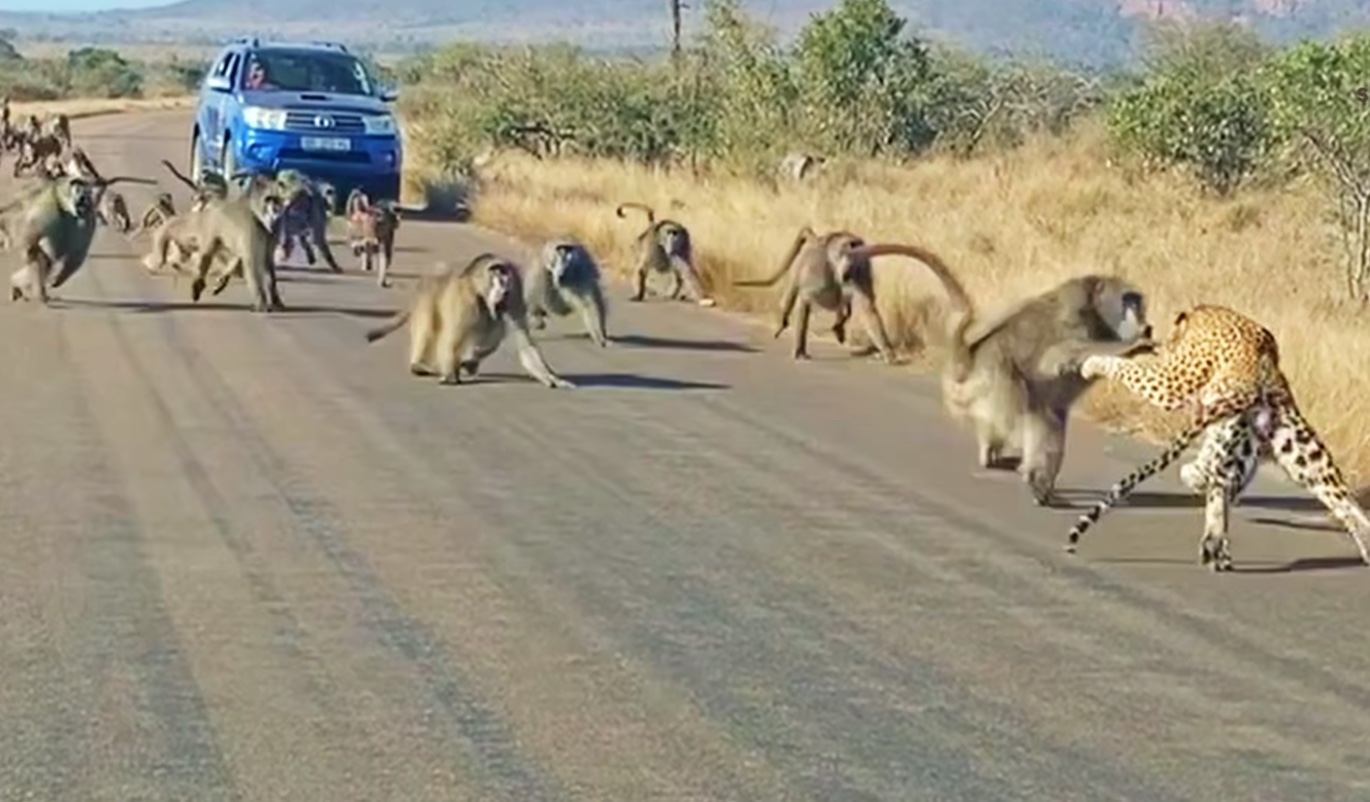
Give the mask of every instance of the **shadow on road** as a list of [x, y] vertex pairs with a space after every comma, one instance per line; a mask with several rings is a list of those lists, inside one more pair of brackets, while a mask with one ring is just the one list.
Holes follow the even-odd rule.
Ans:
[[1253, 565], [1245, 567], [1234, 565], [1233, 572], [1244, 574], [1273, 574], [1352, 569], [1365, 569], [1365, 565], [1358, 556], [1347, 556], [1345, 557], [1324, 557], [1297, 559], [1288, 563], [1267, 565]]
[[[655, 337], [644, 335], [629, 334], [610, 337], [614, 343], [643, 348], [657, 348], [719, 352], [757, 353], [759, 349], [743, 343], [719, 340], [690, 340]], [[587, 335], [581, 334], [571, 336], [587, 337]]]
[[582, 388], [598, 387], [629, 389], [675, 390], [729, 389], [729, 385], [706, 382], [695, 382], [619, 373], [605, 373], [601, 374], [584, 374], [566, 377]]
[[411, 221], [420, 222], [434, 222], [465, 223], [471, 219], [470, 209], [463, 205], [448, 209], [435, 208], [431, 206], [424, 207], [405, 206], [401, 205], [396, 208], [400, 215], [402, 223]]
[[[249, 305], [245, 303], [203, 301], [198, 303], [187, 301], [100, 301], [74, 299], [54, 301], [50, 304], [53, 309], [122, 310], [137, 314], [160, 313], [186, 311], [232, 311], [252, 313]], [[274, 317], [286, 316], [294, 314], [337, 314], [354, 317], [378, 319], [392, 317], [394, 310], [356, 307], [295, 305], [287, 303], [286, 308], [269, 314]]]
[[[1198, 494], [1185, 492], [1135, 492], [1125, 498], [1117, 507], [1164, 509], [1201, 509], [1204, 505], [1204, 498]], [[1324, 509], [1323, 505], [1315, 499], [1295, 496], [1241, 496], [1235, 509], [1247, 508], [1268, 509], [1296, 512], [1316, 511]], [[1103, 498], [1104, 492], [1080, 489], [1065, 490], [1057, 489], [1060, 496], [1073, 496], [1071, 508], [1084, 508]]]

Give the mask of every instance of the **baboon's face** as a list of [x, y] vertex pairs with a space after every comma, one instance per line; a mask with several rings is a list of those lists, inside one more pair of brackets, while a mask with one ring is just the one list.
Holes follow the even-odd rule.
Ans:
[[267, 195], [261, 199], [261, 215], [263, 223], [268, 229], [274, 228], [277, 222], [284, 213], [285, 209], [285, 205], [280, 197], [275, 195]]
[[517, 288], [516, 279], [508, 265], [501, 264], [494, 264], [487, 268], [486, 275], [487, 288], [484, 296], [488, 307], [492, 313], [498, 313], [504, 310], [507, 299], [511, 297]]
[[852, 235], [846, 235], [832, 238], [829, 247], [829, 256], [836, 268], [838, 281], [845, 280], [849, 272], [854, 268], [864, 266], [869, 262], [865, 259], [854, 257], [852, 251], [857, 248], [863, 247], [866, 243], [862, 238]]
[[1110, 277], [1104, 280], [1094, 289], [1094, 307], [1099, 316], [1114, 333], [1120, 341], [1127, 342], [1149, 336], [1152, 327], [1147, 323], [1145, 297], [1137, 289], [1118, 279]]
[[553, 250], [552, 258], [547, 268], [555, 284], [560, 285], [564, 276], [572, 264], [576, 256], [576, 249], [574, 245], [567, 243], [558, 243]]
[[95, 208], [95, 202], [91, 185], [80, 178], [72, 178], [67, 183], [63, 191], [58, 194], [63, 206], [68, 213], [76, 217], [87, 217], [93, 215]]
[[668, 255], [688, 258], [690, 246], [688, 233], [683, 227], [672, 225], [662, 226], [661, 233], [662, 246]]
[[320, 188], [319, 193], [320, 197], [325, 203], [325, 211], [329, 213], [337, 207], [337, 190], [330, 184], [323, 184]]

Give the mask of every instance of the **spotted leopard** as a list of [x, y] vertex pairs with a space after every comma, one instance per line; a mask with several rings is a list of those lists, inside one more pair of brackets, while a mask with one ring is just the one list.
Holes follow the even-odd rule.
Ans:
[[1250, 482], [1262, 454], [1269, 453], [1290, 478], [1318, 498], [1346, 528], [1366, 564], [1370, 564], [1370, 552], [1362, 535], [1370, 535], [1370, 519], [1358, 505], [1328, 449], [1302, 414], [1279, 366], [1278, 345], [1273, 335], [1261, 325], [1230, 308], [1201, 304], [1178, 314], [1168, 339], [1159, 345], [1151, 360], [1092, 354], [1080, 363], [1080, 374], [1086, 378], [1103, 377], [1115, 380], [1157, 406], [1167, 409], [1194, 408], [1194, 420], [1162, 453], [1113, 485], [1103, 499], [1081, 516], [1069, 534], [1067, 550], [1073, 552], [1081, 535], [1138, 485], [1171, 464], [1199, 434], [1208, 434], [1197, 458], [1180, 471], [1187, 486], [1206, 495], [1205, 527], [1200, 546], [1201, 561], [1217, 570], [1231, 569], [1227, 527], [1227, 509]]

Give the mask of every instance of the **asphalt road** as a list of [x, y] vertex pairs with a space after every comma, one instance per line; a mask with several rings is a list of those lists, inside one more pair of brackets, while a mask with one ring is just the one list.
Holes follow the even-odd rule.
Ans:
[[[547, 360], [582, 389], [547, 391], [521, 375], [509, 353], [494, 357], [482, 382], [450, 389], [407, 374], [403, 333], [369, 346], [361, 336], [404, 292], [379, 290], [340, 246], [347, 276], [299, 267], [282, 273], [287, 314], [251, 315], [242, 284], [193, 307], [185, 283], [144, 275], [130, 244], [104, 230], [91, 260], [48, 309], [22, 303], [0, 310], [0, 358], [9, 388], [0, 401], [0, 800], [518, 800], [1127, 800], [1370, 800], [1370, 642], [1359, 616], [1370, 608], [1370, 569], [1356, 567], [1352, 545], [1293, 486], [1263, 479], [1233, 517], [1235, 574], [1215, 577], [1196, 564], [1202, 513], [1169, 475], [1102, 522], [1072, 559], [1061, 550], [1073, 513], [1034, 508], [1015, 476], [976, 472], [970, 435], [946, 423], [931, 380], [817, 346], [812, 363], [794, 364], [761, 324], [685, 304], [611, 302], [612, 349], [593, 348], [574, 322], [555, 321], [542, 339]], [[185, 161], [188, 115], [163, 113], [78, 121], [75, 134], [105, 173], [137, 172], [171, 182], [156, 160]], [[1076, 425], [1062, 485], [1086, 497], [1155, 451]], [[511, 244], [466, 225], [410, 222], [401, 230], [401, 273]], [[128, 188], [139, 211], [153, 190]]]

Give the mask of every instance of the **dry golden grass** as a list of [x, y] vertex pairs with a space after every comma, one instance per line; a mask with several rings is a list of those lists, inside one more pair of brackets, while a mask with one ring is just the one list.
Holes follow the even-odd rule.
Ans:
[[65, 112], [70, 119], [75, 119], [112, 114], [159, 110], [184, 109], [192, 108], [195, 99], [192, 95], [144, 99], [101, 99], [95, 98], [15, 103], [11, 105], [15, 119], [21, 119], [23, 115], [34, 114], [41, 118]]
[[[1324, 221], [1319, 198], [1310, 187], [1251, 193], [1230, 201], [1204, 198], [1182, 179], [1163, 176], [1142, 181], [1106, 167], [1104, 137], [1091, 127], [1067, 140], [1042, 140], [1012, 153], [963, 162], [937, 157], [906, 168], [837, 163], [818, 184], [775, 190], [754, 181], [731, 178], [700, 178], [614, 163], [570, 160], [540, 162], [517, 154], [502, 154], [485, 170], [473, 213], [478, 223], [533, 239], [567, 231], [585, 241], [612, 273], [627, 274], [632, 237], [644, 223], [639, 213], [622, 221], [613, 214], [618, 201], [639, 200], [691, 227], [703, 272], [723, 307], [773, 315], [772, 293], [727, 288], [727, 279], [769, 275], [799, 227], [848, 228], [872, 240], [914, 241], [937, 250], [954, 267], [985, 312], [1030, 295], [1070, 276], [1090, 272], [1118, 273], [1147, 290], [1159, 336], [1178, 309], [1197, 302], [1225, 303], [1268, 325], [1281, 342], [1283, 364], [1307, 415], [1331, 445], [1353, 480], [1370, 479], [1370, 451], [1365, 446], [1370, 424], [1370, 344], [1367, 313], [1343, 299], [1338, 242]], [[902, 344], [913, 344], [931, 319], [937, 332], [943, 295], [917, 261], [886, 259], [877, 264], [881, 312]], [[1137, 403], [1115, 388], [1099, 385], [1086, 398], [1085, 415], [1105, 425], [1154, 437], [1174, 432], [1178, 419]], [[924, 370], [935, 362], [925, 358], [914, 365]]]

